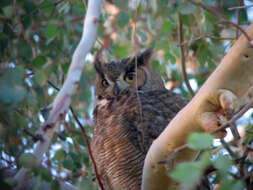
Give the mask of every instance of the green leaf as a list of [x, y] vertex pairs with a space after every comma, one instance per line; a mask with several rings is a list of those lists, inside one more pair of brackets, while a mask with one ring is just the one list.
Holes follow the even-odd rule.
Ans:
[[25, 57], [33, 55], [32, 54], [31, 45], [30, 45], [26, 42], [22, 42], [22, 40], [18, 42], [20, 43], [17, 44], [18, 56], [21, 57], [25, 58]]
[[51, 189], [54, 190], [60, 190], [61, 188], [60, 189], [60, 184], [57, 180], [53, 180], [51, 183]]
[[165, 20], [163, 23], [162, 27], [160, 31], [161, 33], [166, 34], [167, 33], [168, 35], [168, 31], [169, 31], [174, 28], [174, 26], [171, 21]]
[[0, 7], [2, 8], [12, 4], [12, 2], [8, 0], [1, 0], [0, 3]]
[[37, 71], [36, 70], [35, 77], [35, 81], [41, 85], [45, 84], [45, 83], [47, 79], [47, 77], [44, 71], [42, 69]]
[[174, 45], [171, 46], [171, 49], [173, 53], [174, 53], [176, 57], [180, 57], [181, 56], [180, 51], [180, 50], [179, 46], [174, 44]]
[[2, 103], [0, 106], [0, 108], [10, 110], [14, 108], [17, 104], [23, 100], [26, 94], [26, 90], [22, 85], [24, 72], [24, 68], [21, 66], [17, 66], [16, 68], [12, 69], [1, 70], [4, 72], [0, 72], [0, 82], [1, 86], [0, 91], [0, 103]]
[[49, 182], [50, 180], [51, 182], [51, 175], [48, 169], [43, 167], [40, 167], [39, 170], [40, 174], [42, 179]]
[[48, 39], [53, 38], [57, 32], [57, 25], [55, 24], [49, 24], [46, 28], [46, 29], [45, 33]]
[[74, 169], [74, 164], [71, 158], [68, 157], [64, 159], [63, 164], [64, 167], [71, 170], [72, 169]]
[[11, 180], [9, 179], [2, 179], [0, 182], [0, 188], [4, 190], [7, 189], [5, 190], [10, 189], [16, 184], [13, 184], [15, 183], [11, 184]]
[[147, 39], [147, 38], [146, 34], [141, 31], [142, 30], [137, 29], [136, 32], [140, 37], [141, 37], [142, 41], [146, 41]]
[[165, 59], [170, 61], [171, 64], [175, 64], [176, 63], [176, 59], [175, 56], [174, 56], [168, 51], [166, 51], [165, 54]]
[[114, 55], [118, 58], [122, 58], [125, 57], [126, 54], [127, 56], [128, 52], [128, 47], [126, 46], [113, 46], [112, 50]]
[[25, 12], [29, 14], [31, 12], [36, 9], [36, 6], [33, 1], [27, 0], [25, 0], [24, 3], [23, 7], [25, 11]]
[[137, 14], [140, 15], [141, 15], [141, 14], [143, 10], [141, 3], [140, 3], [137, 8]]
[[25, 98], [26, 90], [21, 86], [16, 86], [18, 85], [12, 86], [2, 85], [0, 91], [0, 102], [2, 102], [11, 105], [9, 106], [16, 104]]
[[221, 154], [220, 154], [214, 159], [213, 163], [216, 168], [224, 172], [229, 171], [230, 168], [232, 164], [231, 160], [228, 157], [228, 156]]
[[41, 8], [39, 9], [41, 10], [45, 13], [47, 13], [52, 12], [50, 11], [54, 8], [53, 3], [51, 0], [45, 0], [41, 2], [40, 5]]
[[33, 67], [41, 67], [44, 63], [45, 65], [46, 59], [43, 55], [39, 55], [31, 61], [33, 62], [31, 63]]
[[117, 16], [119, 26], [122, 27], [123, 27], [129, 23], [129, 14], [125, 12], [120, 12]]
[[197, 183], [202, 175], [202, 171], [201, 162], [192, 162], [188, 163], [183, 163], [179, 164], [176, 168], [170, 175], [171, 177], [177, 181], [182, 183], [183, 189], [192, 189]]
[[62, 69], [65, 74], [67, 74], [70, 64], [69, 62], [65, 62], [61, 64], [60, 64]]
[[113, 4], [114, 4], [118, 7], [123, 9], [127, 9], [128, 7], [128, 5], [129, 1], [123, 0], [112, 0]]
[[187, 142], [188, 146], [193, 149], [198, 150], [209, 148], [211, 147], [213, 138], [212, 135], [205, 133], [192, 133], [192, 135], [191, 133], [189, 137], [188, 135]]
[[5, 16], [7, 17], [11, 17], [13, 13], [13, 9], [12, 6], [7, 6], [2, 9]]
[[245, 188], [244, 182], [241, 180], [233, 181], [225, 179], [226, 180], [221, 180], [221, 184], [219, 190], [241, 190]]
[[193, 4], [189, 3], [186, 3], [182, 4], [182, 6], [180, 6], [179, 10], [181, 14], [185, 15], [192, 14], [196, 9], [196, 8]]
[[30, 167], [28, 168], [35, 166], [36, 164], [36, 158], [33, 156], [35, 155], [23, 153], [19, 158], [19, 161], [21, 165], [27, 168]]
[[54, 160], [59, 160], [63, 159], [65, 155], [65, 151], [64, 151], [60, 149], [61, 150], [56, 151], [54, 156], [53, 159]]

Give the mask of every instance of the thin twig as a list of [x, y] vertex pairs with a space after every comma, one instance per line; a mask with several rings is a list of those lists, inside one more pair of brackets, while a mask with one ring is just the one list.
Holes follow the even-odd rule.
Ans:
[[48, 80], [47, 79], [47, 83], [56, 90], [59, 91], [60, 89], [50, 81]]
[[210, 133], [213, 134], [219, 131], [223, 130], [227, 128], [236, 121], [247, 111], [253, 106], [253, 98], [249, 103], [244, 106], [240, 111], [231, 118], [231, 120], [230, 120], [226, 123], [222, 125], [218, 128], [212, 132]]
[[86, 136], [86, 132], [83, 126], [79, 120], [72, 107], [70, 105], [71, 114], [72, 112], [73, 117], [77, 123], [80, 128], [82, 132], [82, 135], [84, 139], [84, 141], [87, 147], [88, 153], [90, 157], [91, 161], [93, 165], [95, 175], [98, 182], [99, 186], [101, 190], [104, 190], [104, 188], [99, 176], [97, 169], [96, 163], [93, 156], [90, 146], [87, 135]]
[[194, 93], [191, 87], [187, 76], [185, 62], [184, 43], [183, 45], [184, 38], [183, 35], [183, 25], [181, 20], [181, 16], [182, 15], [178, 14], [178, 20], [179, 24], [178, 31], [179, 35], [178, 33], [178, 40], [180, 48], [181, 58], [181, 67], [183, 79], [192, 98], [194, 95]]
[[223, 138], [221, 139], [220, 140], [220, 141], [225, 149], [228, 151], [232, 158], [233, 157], [235, 160], [236, 158], [236, 156], [229, 146], [225, 141]]
[[216, 11], [212, 8], [208, 7], [202, 3], [200, 2], [196, 2], [192, 0], [187, 0], [196, 6], [200, 7], [204, 9], [210, 13], [218, 18], [220, 22], [222, 22], [233, 26], [243, 33], [245, 37], [246, 37], [250, 44], [251, 40], [251, 39], [247, 33], [237, 24], [225, 19]]
[[[72, 114], [73, 117], [77, 123], [81, 130], [83, 138], [84, 138], [84, 141], [88, 151], [88, 153], [90, 157], [91, 161], [93, 165], [95, 175], [97, 179], [99, 185], [101, 189], [102, 190], [104, 190], [103, 185], [101, 181], [98, 173], [97, 170], [96, 162], [95, 161], [91, 150], [89, 142], [88, 137], [86, 134], [86, 132], [83, 126], [79, 120], [76, 114], [71, 106], [70, 105], [70, 110]], [[47, 82], [55, 89], [58, 91], [60, 90], [59, 88], [50, 81], [48, 80]]]
[[202, 153], [205, 151], [201, 150], [199, 151], [198, 152], [195, 156], [194, 161], [197, 161]]
[[[240, 22], [240, 9], [237, 9], [237, 23], [239, 26]], [[239, 37], [239, 31], [240, 30], [236, 29], [236, 39], [240, 38]], [[238, 0], [240, 6], [244, 5], [243, 4], [243, 0]]]
[[[135, 86], [136, 90], [137, 100], [139, 107], [139, 113], [138, 115], [140, 119], [140, 122], [144, 121], [143, 120], [142, 104], [140, 100], [140, 97], [138, 91], [138, 82], [137, 84], [138, 79], [137, 64], [137, 54], [135, 54], [134, 59], [135, 69], [136, 75]], [[138, 49], [138, 44], [136, 38], [137, 40], [136, 29], [137, 29], [136, 22], [136, 14], [137, 10], [136, 10], [134, 15], [134, 19], [132, 25], [131, 25], [132, 27], [131, 40], [134, 52], [136, 52], [137, 47]], [[144, 142], [144, 128], [141, 128], [141, 143], [143, 150], [145, 149]]]
[[247, 8], [245, 9], [252, 7], [253, 7], [253, 4], [249, 4], [251, 5], [245, 5], [243, 6], [231, 7], [227, 9], [231, 11], [232, 10], [242, 9]]
[[[246, 133], [253, 134], [253, 131], [251, 130], [245, 130]], [[251, 127], [252, 129], [252, 126]]]
[[159, 164], [169, 164], [171, 160], [172, 161], [177, 155], [177, 154], [181, 152], [189, 147], [188, 144], [185, 144], [177, 148], [173, 149], [173, 153], [171, 153], [171, 154], [166, 160], [162, 160], [157, 163]]
[[217, 40], [235, 40], [235, 38], [233, 37], [217, 37], [209, 35], [205, 35], [202, 37], [211, 38]]
[[233, 136], [235, 140], [239, 140], [241, 138], [235, 123], [233, 123], [230, 125], [230, 129]]
[[[203, 38], [210, 38], [216, 40], [234, 40], [237, 38], [229, 37], [217, 37], [209, 35], [201, 35], [203, 36], [199, 36], [195, 38], [191, 39], [188, 41], [181, 43], [184, 45], [190, 46], [192, 44], [196, 41], [197, 41]], [[177, 45], [180, 46], [180, 45], [181, 44]]]
[[39, 140], [43, 142], [44, 140], [43, 136], [39, 134], [35, 135], [31, 133], [28, 129], [24, 128], [23, 131], [29, 136], [31, 136], [33, 141], [35, 142], [39, 141]]

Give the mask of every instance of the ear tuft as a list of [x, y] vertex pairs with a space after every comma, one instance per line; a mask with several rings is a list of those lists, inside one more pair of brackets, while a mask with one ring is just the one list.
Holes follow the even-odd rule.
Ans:
[[152, 48], [148, 48], [146, 49], [139, 54], [137, 55], [137, 59], [138, 65], [144, 65], [149, 64], [151, 58], [153, 53], [153, 49]]
[[94, 64], [95, 69], [97, 73], [101, 75], [102, 73], [102, 66], [101, 55], [101, 51], [98, 51], [98, 52], [95, 57]]

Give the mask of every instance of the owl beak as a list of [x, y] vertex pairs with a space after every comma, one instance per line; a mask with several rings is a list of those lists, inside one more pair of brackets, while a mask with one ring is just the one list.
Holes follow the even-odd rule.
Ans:
[[120, 89], [116, 83], [114, 86], [113, 92], [115, 96], [118, 96], [120, 92]]

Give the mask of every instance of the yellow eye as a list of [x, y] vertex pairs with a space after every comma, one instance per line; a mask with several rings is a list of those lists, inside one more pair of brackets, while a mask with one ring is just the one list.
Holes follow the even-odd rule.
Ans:
[[134, 80], [135, 82], [136, 77], [134, 72], [129, 72], [131, 73], [127, 73], [124, 78], [125, 81], [129, 83], [133, 82]]
[[107, 87], [109, 84], [104, 78], [101, 83], [103, 87]]

